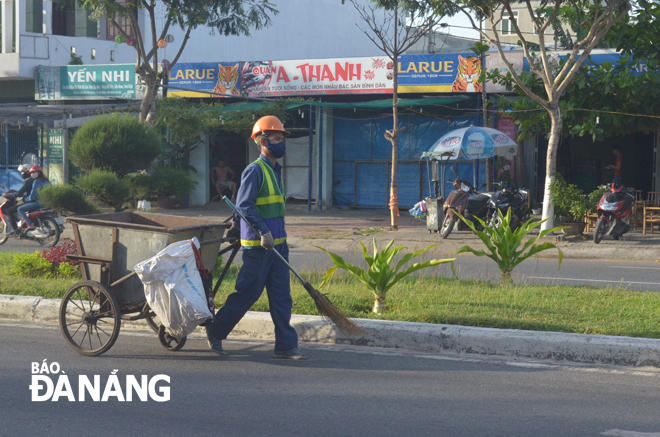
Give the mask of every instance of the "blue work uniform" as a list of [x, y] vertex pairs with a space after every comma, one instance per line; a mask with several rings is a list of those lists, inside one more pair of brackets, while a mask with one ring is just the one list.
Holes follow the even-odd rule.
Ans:
[[[241, 241], [243, 248], [242, 258], [243, 264], [240, 270], [235, 287], [236, 292], [229, 295], [225, 304], [216, 314], [212, 325], [207, 328], [208, 332], [218, 339], [224, 340], [245, 314], [260, 297], [265, 287], [267, 292], [271, 317], [275, 326], [275, 350], [282, 351], [299, 347], [297, 333], [290, 323], [292, 304], [289, 269], [273, 252], [265, 250], [260, 244], [260, 236], [253, 232], [247, 224], [241, 221]], [[275, 242], [274, 248], [288, 261], [289, 250], [286, 241], [286, 233], [284, 223], [284, 187], [282, 181], [282, 167], [278, 162], [274, 165], [264, 155], [260, 155], [259, 159], [247, 167], [242, 174], [240, 187], [238, 191], [236, 205], [238, 209], [262, 235], [270, 231]], [[282, 196], [281, 213], [277, 213], [275, 217], [260, 217], [257, 203], [264, 204], [264, 193], [270, 191], [273, 199]], [[266, 178], [263, 172], [268, 172]]]

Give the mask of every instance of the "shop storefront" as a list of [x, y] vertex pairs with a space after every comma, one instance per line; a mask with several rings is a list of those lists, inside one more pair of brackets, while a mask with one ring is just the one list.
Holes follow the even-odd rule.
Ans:
[[[285, 182], [289, 197], [305, 201], [313, 200], [325, 206], [332, 205], [366, 207], [384, 207], [388, 204], [391, 169], [391, 144], [383, 136], [393, 125], [391, 96], [394, 65], [385, 57], [245, 62], [219, 62], [176, 65], [168, 74], [168, 96], [209, 99], [209, 95], [232, 102], [239, 97], [264, 98], [310, 97], [303, 107], [292, 102], [290, 112], [295, 121], [292, 138], [288, 140], [285, 161]], [[480, 61], [467, 53], [446, 55], [414, 55], [401, 57], [399, 64], [399, 90], [401, 94], [399, 126], [407, 128], [399, 137], [399, 205], [408, 208], [429, 193], [425, 162], [420, 161], [420, 154], [448, 130], [472, 124], [481, 124], [477, 108], [482, 87], [478, 82]], [[208, 160], [213, 167], [221, 159], [237, 173], [258, 156], [258, 151], [249, 138], [220, 131], [210, 133]], [[472, 166], [461, 166], [462, 176], [472, 178]], [[480, 166], [481, 179], [485, 178], [485, 166]], [[308, 125], [310, 114], [314, 118], [311, 130]], [[209, 200], [216, 194], [210, 189]], [[201, 163], [190, 163], [200, 169]]]

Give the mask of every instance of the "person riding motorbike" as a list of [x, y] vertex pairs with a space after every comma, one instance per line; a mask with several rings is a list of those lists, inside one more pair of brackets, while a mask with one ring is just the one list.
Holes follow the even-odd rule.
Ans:
[[50, 185], [50, 181], [44, 176], [42, 167], [35, 165], [30, 168], [29, 171], [30, 177], [34, 180], [30, 194], [25, 199], [25, 203], [17, 208], [18, 213], [23, 219], [28, 226], [27, 231], [28, 235], [34, 235], [36, 228], [27, 215], [28, 212], [43, 208], [43, 206], [40, 202], [38, 191], [46, 185]]
[[[21, 173], [21, 176], [24, 180], [23, 184], [18, 191], [6, 193], [2, 196], [8, 199], [21, 199], [30, 194], [33, 186], [34, 180], [30, 177], [29, 168], [27, 165], [20, 165], [17, 170]], [[8, 220], [12, 228], [11, 234], [17, 232], [16, 215], [17, 211], [21, 204], [16, 204], [6, 210]]]

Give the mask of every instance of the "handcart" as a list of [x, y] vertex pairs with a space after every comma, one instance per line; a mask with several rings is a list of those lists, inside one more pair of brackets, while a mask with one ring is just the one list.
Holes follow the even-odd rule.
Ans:
[[83, 281], [74, 284], [65, 294], [60, 305], [59, 320], [64, 337], [71, 347], [82, 355], [97, 356], [109, 350], [118, 337], [122, 321], [132, 321], [144, 319], [158, 335], [161, 345], [172, 352], [184, 347], [186, 337], [178, 339], [168, 334], [146, 302], [143, 284], [132, 269], [138, 263], [152, 257], [172, 243], [197, 237], [202, 247], [201, 253], [204, 266], [212, 271], [218, 256], [231, 252], [222, 272], [210, 297], [214, 297], [241, 245], [237, 238], [222, 238], [230, 226], [229, 219], [222, 223], [212, 222], [201, 218], [130, 212], [120, 212], [67, 218], [73, 230], [77, 254], [67, 256], [80, 262]]

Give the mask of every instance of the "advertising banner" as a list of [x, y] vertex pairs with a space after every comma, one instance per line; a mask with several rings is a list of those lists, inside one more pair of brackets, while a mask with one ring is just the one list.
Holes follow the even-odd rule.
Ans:
[[446, 93], [454, 92], [459, 93], [482, 92], [482, 86], [479, 79], [481, 72], [481, 60], [473, 54], [466, 53], [448, 54], [404, 55], [399, 58], [398, 87], [398, 92], [407, 93], [441, 92]]
[[236, 95], [240, 95], [241, 79], [241, 63], [237, 62], [213, 62], [209, 63], [178, 63], [168, 72], [168, 86], [179, 87], [194, 90], [190, 91], [178, 90], [174, 88], [168, 89], [168, 95], [184, 97], [200, 97], [204, 98], [221, 96], [194, 91], [202, 91]]
[[[502, 75], [506, 75], [509, 71], [507, 67], [497, 52], [493, 53], [491, 52], [486, 54], [486, 67], [489, 71], [494, 70], [498, 70]], [[515, 73], [520, 74], [523, 70], [523, 60], [524, 56], [522, 51], [518, 52], [505, 52], [506, 59], [513, 66]], [[507, 92], [506, 87], [488, 80], [486, 82], [486, 91], [489, 93], [500, 93]]]
[[116, 65], [79, 65], [57, 66], [36, 66], [35, 71], [35, 100], [68, 100], [117, 98], [122, 99], [138, 99], [143, 96], [133, 64], [118, 64]]
[[385, 57], [351, 58], [293, 61], [270, 61], [248, 62], [243, 63], [242, 72], [241, 94], [246, 96], [262, 97], [312, 95], [353, 94], [379, 94], [392, 92], [392, 63]]
[[57, 184], [63, 181], [63, 134], [62, 129], [48, 129], [48, 176], [51, 182], [52, 183]]

